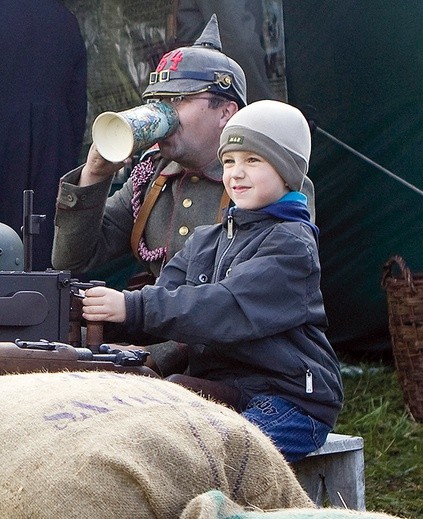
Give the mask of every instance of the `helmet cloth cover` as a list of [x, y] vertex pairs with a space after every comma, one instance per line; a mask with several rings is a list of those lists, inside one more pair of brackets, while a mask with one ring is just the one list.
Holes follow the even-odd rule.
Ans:
[[165, 54], [161, 59], [155, 71], [150, 74], [149, 84], [142, 96], [144, 101], [154, 97], [195, 94], [202, 92], [210, 92], [235, 100], [240, 108], [247, 104], [246, 79], [243, 71], [239, 64], [223, 53], [218, 26], [217, 18], [214, 13], [200, 36], [191, 47], [180, 47]]

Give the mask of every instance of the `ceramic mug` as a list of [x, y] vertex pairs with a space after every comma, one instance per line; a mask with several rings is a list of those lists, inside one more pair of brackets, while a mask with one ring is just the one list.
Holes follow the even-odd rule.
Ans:
[[107, 160], [114, 162], [121, 162], [141, 150], [147, 149], [176, 130], [179, 122], [177, 111], [168, 103], [156, 101], [121, 112], [105, 112], [99, 115], [95, 120], [92, 127], [92, 137], [99, 153]]

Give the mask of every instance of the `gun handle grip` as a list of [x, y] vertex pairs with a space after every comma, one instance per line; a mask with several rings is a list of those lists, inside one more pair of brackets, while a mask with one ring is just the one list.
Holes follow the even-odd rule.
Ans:
[[99, 347], [103, 342], [103, 330], [104, 326], [103, 322], [95, 322], [87, 321], [86, 325], [87, 329], [86, 334], [86, 346], [94, 353], [99, 353]]
[[82, 335], [81, 331], [82, 317], [82, 299], [78, 298], [71, 292], [70, 305], [69, 332], [69, 344], [74, 347], [82, 347]]

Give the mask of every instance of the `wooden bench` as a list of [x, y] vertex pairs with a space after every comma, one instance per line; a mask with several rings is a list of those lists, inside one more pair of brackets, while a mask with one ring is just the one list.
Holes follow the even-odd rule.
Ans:
[[331, 506], [363, 511], [365, 510], [365, 486], [363, 437], [360, 437], [330, 433], [325, 444], [319, 449], [311, 453], [304, 459], [292, 465], [298, 479], [312, 500], [319, 506], [323, 506], [326, 498]]

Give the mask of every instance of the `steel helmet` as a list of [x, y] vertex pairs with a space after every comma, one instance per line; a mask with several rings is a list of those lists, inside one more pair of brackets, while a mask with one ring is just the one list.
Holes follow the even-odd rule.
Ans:
[[24, 253], [23, 248], [23, 244], [18, 234], [10, 227], [0, 222], [0, 271], [23, 271], [23, 259]]

